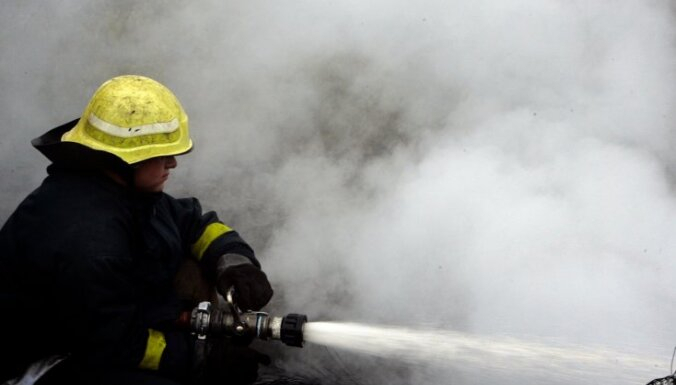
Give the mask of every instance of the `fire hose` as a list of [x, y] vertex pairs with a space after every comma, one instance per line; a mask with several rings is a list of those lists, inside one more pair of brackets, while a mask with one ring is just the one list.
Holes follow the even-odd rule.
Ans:
[[203, 340], [210, 336], [252, 337], [264, 340], [278, 340], [289, 346], [302, 347], [304, 342], [303, 329], [307, 319], [306, 315], [293, 313], [280, 317], [270, 316], [267, 312], [241, 311], [234, 302], [234, 289], [230, 288], [225, 297], [228, 308], [227, 310], [217, 308], [207, 301], [201, 303], [190, 312], [183, 312], [178, 322], [180, 327], [188, 327], [190, 331], [196, 335], [198, 340]]

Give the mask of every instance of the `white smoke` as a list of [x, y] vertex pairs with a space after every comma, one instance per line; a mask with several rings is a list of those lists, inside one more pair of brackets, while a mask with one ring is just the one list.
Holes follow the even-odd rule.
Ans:
[[[424, 0], [413, 2], [358, 1], [236, 2], [64, 2], [10, 1], [0, 4], [0, 110], [3, 117], [0, 220], [4, 221], [23, 196], [40, 182], [45, 163], [27, 142], [47, 129], [78, 116], [97, 85], [121, 73], [139, 73], [158, 79], [177, 92], [190, 116], [197, 150], [180, 159], [169, 193], [196, 196], [252, 242], [277, 291], [270, 311], [307, 313], [311, 319], [431, 326], [474, 333], [552, 338], [575, 344], [600, 344], [663, 356], [666, 364], [676, 340], [673, 230], [676, 224], [673, 189], [674, 156], [674, 7], [668, 0], [595, 2], [514, 0], [461, 2]], [[474, 377], [432, 368], [407, 368], [399, 377], [402, 383], [477, 383]], [[311, 348], [294, 353], [281, 365], [312, 366], [317, 373], [336, 363], [335, 358], [310, 359]], [[366, 364], [359, 383], [382, 383], [387, 376]], [[360, 365], [359, 359], [343, 354], [348, 366]], [[508, 381], [527, 381], [519, 372]]]

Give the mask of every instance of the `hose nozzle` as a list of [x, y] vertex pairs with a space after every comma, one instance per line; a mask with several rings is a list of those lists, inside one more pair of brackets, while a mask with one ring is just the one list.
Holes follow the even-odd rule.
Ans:
[[213, 307], [210, 302], [202, 302], [190, 313], [190, 329], [198, 338], [203, 339], [210, 335], [217, 335], [251, 337], [267, 340], [271, 339], [278, 340], [289, 346], [302, 347], [304, 341], [303, 332], [304, 326], [307, 321], [307, 316], [302, 314], [288, 314], [283, 317], [274, 317], [264, 312], [255, 312], [251, 311], [241, 312], [233, 302], [232, 288], [225, 297], [229, 307], [229, 311], [220, 310]]

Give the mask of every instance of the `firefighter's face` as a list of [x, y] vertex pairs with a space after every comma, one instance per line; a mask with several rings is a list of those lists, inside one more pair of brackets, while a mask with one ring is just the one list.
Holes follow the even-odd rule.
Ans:
[[139, 191], [146, 192], [161, 192], [170, 174], [170, 169], [176, 168], [177, 162], [174, 156], [152, 158], [142, 162], [136, 167], [134, 178], [135, 186]]

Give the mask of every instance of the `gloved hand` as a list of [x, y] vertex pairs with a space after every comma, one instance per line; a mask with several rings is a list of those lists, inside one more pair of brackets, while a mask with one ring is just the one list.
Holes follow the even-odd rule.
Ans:
[[272, 297], [273, 291], [265, 273], [252, 264], [241, 264], [228, 267], [219, 275], [216, 286], [218, 291], [225, 297], [230, 287], [235, 287], [234, 300], [241, 310], [260, 310]]
[[253, 349], [246, 347], [234, 345], [225, 340], [220, 340], [215, 342], [211, 342], [209, 352], [207, 357], [206, 374], [206, 384], [224, 384], [241, 385], [253, 383], [258, 377], [258, 364], [270, 365], [270, 357]]

